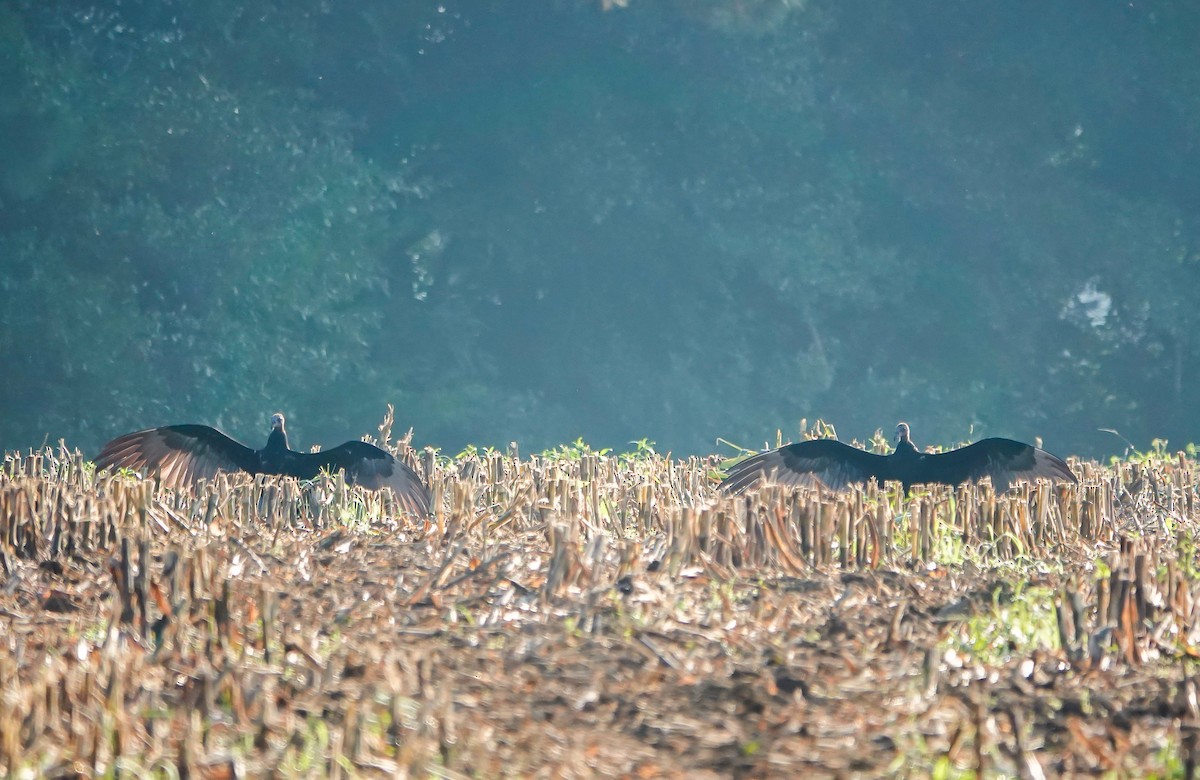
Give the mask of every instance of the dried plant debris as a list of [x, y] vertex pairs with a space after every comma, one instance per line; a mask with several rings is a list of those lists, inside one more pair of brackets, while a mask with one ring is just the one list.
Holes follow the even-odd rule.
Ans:
[[311, 480], [227, 474], [175, 491], [127, 475], [95, 474], [78, 454], [50, 451], [7, 458], [0, 470], [0, 777], [664, 777], [1188, 775], [1200, 756], [1200, 691], [1192, 660], [1200, 655], [1197, 464], [1183, 455], [1112, 466], [1073, 461], [1080, 485], [1023, 484], [1000, 496], [988, 485], [902, 491], [895, 484], [834, 492], [771, 487], [734, 497], [717, 494], [716, 458], [613, 457], [586, 449], [524, 458], [511, 451], [420, 457], [434, 512], [416, 519], [387, 492], [368, 493], [337, 476]]

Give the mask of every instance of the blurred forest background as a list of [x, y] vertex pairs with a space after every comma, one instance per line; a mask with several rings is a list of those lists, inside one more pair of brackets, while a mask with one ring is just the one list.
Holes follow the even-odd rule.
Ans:
[[501, 445], [516, 439], [527, 452], [578, 438], [623, 450], [642, 437], [678, 454], [715, 451], [717, 436], [754, 446], [821, 416], [849, 440], [908, 419], [919, 443], [1041, 435], [1053, 452], [1098, 455], [1126, 447], [1099, 427], [1115, 428], [1141, 448], [1162, 436], [1178, 447], [1198, 437], [1200, 222], [1200, 6], [1187, 2], [988, 3], [923, 0], [405, 0], [207, 0], [5, 0], [0, 18], [0, 448], [26, 448], [62, 438], [90, 453], [118, 432], [174, 422], [213, 423], [259, 447], [276, 408], [289, 413], [294, 444], [333, 443], [374, 430], [390, 401], [419, 446]]

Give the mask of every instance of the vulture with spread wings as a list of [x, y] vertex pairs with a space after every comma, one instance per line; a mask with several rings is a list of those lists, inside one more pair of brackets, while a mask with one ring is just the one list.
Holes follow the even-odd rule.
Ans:
[[914, 484], [943, 484], [953, 486], [989, 476], [996, 491], [1005, 491], [1016, 482], [1043, 479], [1076, 483], [1077, 479], [1063, 460], [1039, 448], [1021, 442], [1000, 438], [987, 438], [965, 447], [938, 454], [921, 453], [912, 443], [908, 424], [897, 425], [895, 450], [889, 455], [878, 455], [829, 439], [808, 440], [754, 455], [733, 465], [718, 488], [724, 493], [737, 494], [764, 481], [787, 486], [824, 486], [838, 491], [853, 483], [898, 481], [907, 494]]
[[417, 515], [428, 515], [430, 507], [430, 494], [425, 484], [414, 470], [385, 450], [362, 441], [350, 441], [333, 448], [315, 453], [293, 451], [288, 445], [284, 416], [277, 412], [271, 417], [272, 430], [264, 447], [258, 450], [251, 449], [212, 427], [194, 424], [172, 425], [129, 433], [106, 443], [96, 459], [96, 470], [127, 468], [144, 472], [159, 479], [164, 486], [179, 487], [203, 479], [211, 479], [220, 471], [243, 471], [253, 474], [285, 475], [301, 479], [312, 479], [322, 471], [344, 470], [347, 482], [375, 491], [390, 486], [406, 510]]

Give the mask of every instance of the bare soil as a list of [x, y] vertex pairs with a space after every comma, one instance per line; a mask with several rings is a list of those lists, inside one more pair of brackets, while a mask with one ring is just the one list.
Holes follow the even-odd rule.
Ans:
[[227, 478], [180, 496], [128, 477], [96, 479], [77, 455], [10, 456], [0, 480], [0, 777], [923, 777], [1192, 776], [1200, 713], [1192, 660], [1197, 654], [1197, 466], [1181, 454], [1110, 467], [1077, 463], [1081, 487], [1029, 486], [997, 498], [987, 486], [919, 491], [910, 499], [873, 487], [841, 495], [768, 489], [744, 498], [720, 498], [713, 492], [715, 460], [618, 459], [586, 452], [554, 460], [497, 454], [448, 461], [406, 454], [429, 474], [439, 512], [433, 518], [400, 517], [388, 498], [347, 488], [335, 477], [302, 486], [288, 480]]

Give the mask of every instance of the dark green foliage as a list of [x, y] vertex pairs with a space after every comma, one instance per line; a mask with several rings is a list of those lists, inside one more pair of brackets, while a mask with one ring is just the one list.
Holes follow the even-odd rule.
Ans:
[[929, 443], [992, 435], [1045, 438], [1056, 451], [1098, 453], [1121, 446], [1094, 429], [1111, 426], [1139, 444], [1158, 434], [1179, 445], [1194, 437], [1200, 414], [1188, 398], [1197, 362], [1197, 79], [1194, 45], [1200, 14], [1184, 6], [1056, 9], [1039, 4], [754, 1], [633, 2], [605, 14], [601, 2], [497, 3], [150, 2], [60, 3], [14, 0], [0, 8], [0, 362], [0, 443], [12, 449], [63, 436], [86, 447], [133, 428], [184, 421], [212, 423], [253, 441], [277, 407], [292, 415], [299, 439], [330, 442], [350, 430], [370, 431], [389, 400], [417, 439], [455, 451], [469, 441], [500, 446], [514, 439], [532, 451], [579, 437], [606, 447], [646, 437], [677, 453], [711, 450], [718, 435], [756, 446], [807, 417], [836, 420], [847, 439], [902, 418], [917, 424]]

